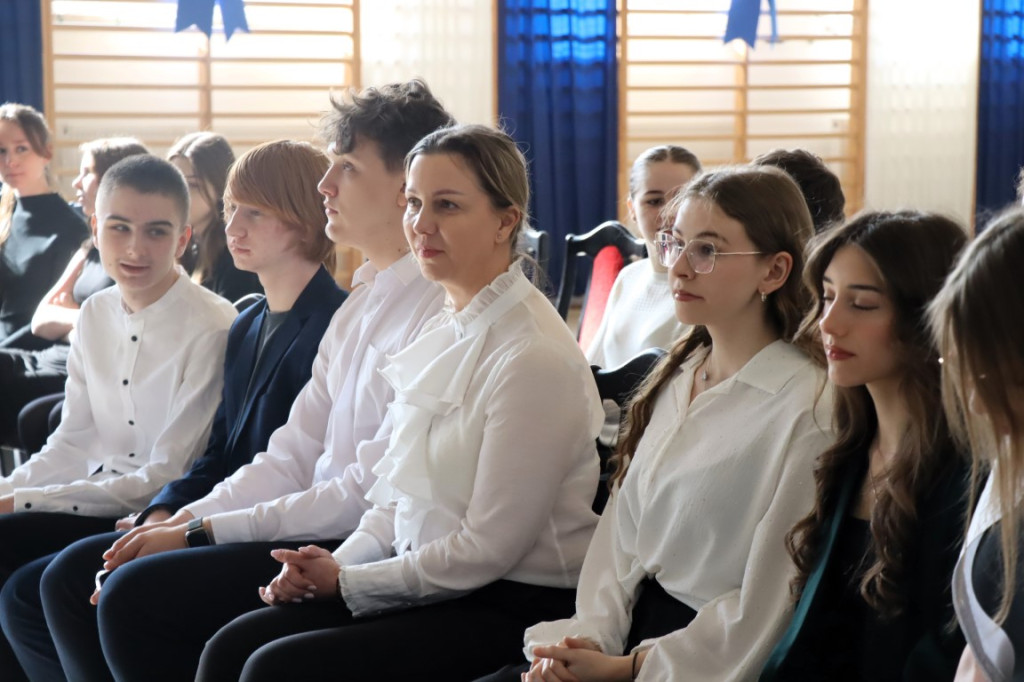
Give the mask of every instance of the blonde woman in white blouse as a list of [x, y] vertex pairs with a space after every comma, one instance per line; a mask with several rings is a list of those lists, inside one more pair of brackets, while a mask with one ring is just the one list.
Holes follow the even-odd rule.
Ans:
[[[533, 662], [523, 679], [586, 682], [593, 680], [754, 680], [787, 620], [793, 571], [784, 543], [785, 533], [811, 508], [814, 490], [812, 462], [829, 444], [830, 399], [817, 396], [824, 383], [823, 367], [790, 342], [810, 302], [800, 280], [805, 242], [813, 234], [809, 212], [794, 181], [775, 169], [735, 168], [704, 174], [679, 194], [673, 232], [659, 237], [658, 255], [668, 268], [678, 319], [695, 327], [654, 370], [629, 409], [630, 423], [620, 447], [611, 498], [589, 548], [580, 581], [575, 618], [538, 624], [526, 632], [527, 651]], [[506, 670], [491, 679], [510, 679]]]
[[[482, 126], [459, 126], [438, 131], [421, 140], [407, 158], [405, 233], [425, 277], [443, 285], [448, 305], [410, 346], [392, 357], [382, 372], [396, 392], [384, 423], [392, 428], [387, 452], [373, 471], [379, 478], [366, 496], [375, 506], [364, 515], [357, 530], [333, 553], [315, 546], [272, 553], [285, 567], [261, 595], [272, 606], [237, 618], [209, 641], [200, 664], [198, 680], [246, 680], [316, 679], [327, 669], [344, 679], [471, 679], [521, 657], [521, 630], [538, 619], [571, 615], [580, 568], [597, 518], [590, 509], [599, 476], [594, 442], [604, 416], [590, 370], [574, 338], [548, 301], [525, 276], [512, 248], [525, 220], [528, 192], [525, 160], [507, 134]], [[469, 641], [480, 642], [455, 656], [443, 655], [446, 648]]]

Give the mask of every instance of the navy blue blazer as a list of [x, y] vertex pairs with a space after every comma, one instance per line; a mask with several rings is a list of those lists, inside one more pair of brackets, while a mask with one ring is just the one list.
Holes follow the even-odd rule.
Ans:
[[272, 432], [285, 423], [295, 398], [308, 381], [321, 339], [337, 309], [348, 296], [322, 266], [302, 292], [280, 326], [267, 341], [258, 375], [252, 377], [253, 387], [246, 402], [246, 395], [255, 362], [260, 330], [267, 308], [266, 300], [251, 306], [239, 315], [230, 329], [225, 356], [222, 400], [216, 412], [206, 451], [183, 477], [167, 484], [138, 518], [138, 524], [157, 506], [174, 512], [209, 493], [216, 485], [265, 449]]

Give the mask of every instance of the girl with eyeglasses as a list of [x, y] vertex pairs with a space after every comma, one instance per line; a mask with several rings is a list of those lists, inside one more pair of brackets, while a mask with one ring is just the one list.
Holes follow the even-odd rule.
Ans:
[[1020, 271], [1024, 256], [1024, 211], [1015, 208], [993, 220], [965, 251], [931, 308], [931, 323], [942, 357], [942, 388], [947, 417], [959, 439], [968, 443], [973, 456], [973, 482], [989, 477], [972, 517], [963, 550], [953, 573], [953, 597], [957, 618], [967, 641], [956, 682], [1024, 680], [1024, 592], [1021, 524], [1024, 471], [1024, 343], [1024, 295], [1020, 286]]
[[953, 676], [964, 639], [954, 627], [950, 581], [963, 529], [968, 475], [941, 410], [939, 355], [927, 325], [927, 310], [967, 239], [964, 229], [945, 217], [917, 212], [865, 213], [819, 237], [810, 254], [805, 278], [818, 303], [803, 325], [808, 335], [818, 329], [827, 358], [829, 379], [835, 388], [834, 419], [838, 441], [820, 456], [815, 472], [815, 508], [790, 531], [786, 543], [798, 571], [792, 587], [799, 598], [793, 619], [761, 675], [761, 680], [948, 680]]
[[[760, 670], [788, 615], [791, 565], [783, 544], [786, 531], [812, 506], [812, 460], [833, 441], [828, 426], [829, 395], [819, 396], [825, 381], [823, 369], [794, 338], [810, 300], [800, 281], [804, 248], [813, 231], [809, 211], [795, 182], [778, 169], [743, 167], [707, 173], [690, 184], [676, 199], [671, 238], [657, 252], [668, 270], [678, 319], [694, 327], [653, 370], [630, 406], [628, 425], [620, 442], [610, 498], [584, 561], [573, 619], [541, 623], [526, 631], [526, 645], [534, 663], [522, 677], [529, 680], [748, 680]], [[506, 669], [488, 679], [514, 679]]]

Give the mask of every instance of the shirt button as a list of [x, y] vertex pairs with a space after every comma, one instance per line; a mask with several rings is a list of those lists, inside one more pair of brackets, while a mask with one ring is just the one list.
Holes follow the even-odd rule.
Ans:
[[133, 342], [137, 342], [138, 338], [136, 335], [132, 335], [131, 337], [131, 341]]
[[129, 457], [131, 458], [135, 457], [135, 453], [129, 453]]
[[132, 420], [130, 420], [129, 419], [128, 424], [134, 426], [135, 424], [136, 423]]
[[79, 508], [76, 504], [74, 507], [73, 505], [73, 511], [76, 512], [80, 509]]
[[123, 385], [127, 385], [129, 384], [129, 380], [127, 379], [123, 379], [122, 383]]
[[27, 509], [30, 509], [32, 506], [32, 504], [30, 503], [25, 503], [24, 507]]

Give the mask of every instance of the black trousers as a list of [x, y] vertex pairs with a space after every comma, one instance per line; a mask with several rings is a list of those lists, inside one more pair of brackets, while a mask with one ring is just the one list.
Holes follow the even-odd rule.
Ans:
[[[643, 581], [640, 594], [633, 608], [631, 629], [623, 652], [609, 652], [617, 655], [631, 650], [645, 639], [656, 638], [686, 627], [696, 615], [696, 611], [669, 595], [656, 580], [649, 578]], [[521, 674], [529, 671], [530, 663], [519, 663], [509, 665], [494, 673], [477, 679], [476, 682], [519, 682]]]
[[342, 604], [332, 601], [260, 608], [235, 620], [210, 639], [201, 660], [196, 682], [240, 680], [244, 682], [323, 679], [352, 680], [471, 680], [483, 673], [521, 658], [523, 629], [539, 620], [565, 617], [572, 614], [575, 595], [573, 590], [536, 586], [500, 580], [460, 598], [367, 618], [354, 618]]
[[9, 349], [0, 350], [0, 435], [0, 444], [21, 446], [18, 436], [18, 416], [23, 407], [36, 398], [64, 391], [67, 375], [66, 366], [68, 347], [62, 344], [40, 351]]
[[17, 615], [27, 610], [26, 601], [38, 603], [38, 586], [33, 593], [29, 576], [40, 571], [54, 554], [78, 539], [114, 528], [115, 518], [99, 518], [60, 513], [38, 512], [25, 512], [0, 516], [0, 627], [5, 635], [0, 641], [0, 672], [5, 680], [24, 680], [21, 665], [8, 641], [7, 635], [21, 627]]
[[[269, 555], [274, 548], [297, 548], [311, 543], [307, 542], [261, 542], [229, 544], [173, 551], [137, 559], [113, 571], [105, 582], [96, 615], [102, 652], [113, 678], [120, 681], [193, 680], [206, 641], [232, 619], [262, 606], [257, 589], [267, 584], [278, 574], [282, 565]], [[50, 625], [70, 679], [105, 679], [94, 675], [88, 659], [70, 660], [72, 648], [65, 649], [64, 645], [88, 619], [55, 619]], [[48, 619], [65, 608], [60, 597], [51, 601], [49, 574], [43, 598]], [[313, 543], [333, 549], [341, 540], [330, 539]], [[68, 604], [80, 603], [75, 594], [65, 596]], [[51, 583], [58, 585], [61, 578], [55, 574]]]

